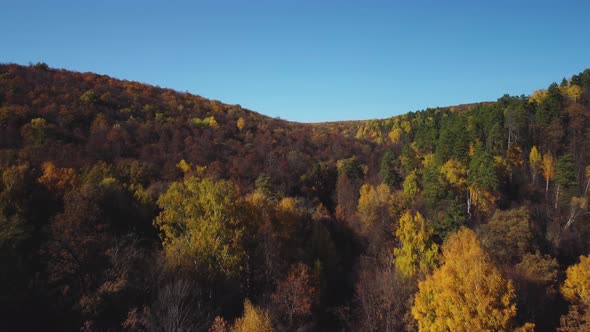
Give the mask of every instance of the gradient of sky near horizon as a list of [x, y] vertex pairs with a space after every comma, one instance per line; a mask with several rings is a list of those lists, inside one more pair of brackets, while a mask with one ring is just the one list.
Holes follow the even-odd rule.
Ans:
[[54, 1], [2, 0], [0, 27], [3, 34], [0, 50], [0, 62], [25, 64], [45, 61], [50, 67], [103, 74], [122, 79], [137, 81], [188, 92], [244, 107], [269, 116], [304, 122], [382, 118], [430, 107], [495, 100], [506, 93], [513, 95], [528, 94], [590, 67], [590, 1], [531, 1], [527, 0], [465, 1], [306, 1], [302, 0], [246, 1], [143, 1], [129, 0], [83, 1]]

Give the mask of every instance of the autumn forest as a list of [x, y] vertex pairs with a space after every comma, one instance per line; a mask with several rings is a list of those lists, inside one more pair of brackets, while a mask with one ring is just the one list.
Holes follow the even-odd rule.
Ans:
[[427, 109], [379, 120], [309, 123], [291, 122], [199, 96], [97, 74], [73, 72], [39, 63], [27, 66], [0, 63], [0, 330], [11, 331], [458, 331], [590, 331], [590, 69], [524, 96], [504, 95], [495, 101]]

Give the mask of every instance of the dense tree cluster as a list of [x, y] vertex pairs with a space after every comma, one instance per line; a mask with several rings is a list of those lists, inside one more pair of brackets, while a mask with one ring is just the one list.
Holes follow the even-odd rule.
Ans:
[[235, 105], [228, 105], [193, 95], [89, 73], [53, 69], [44, 64], [25, 66], [0, 64], [0, 317], [7, 330], [115, 331], [270, 331], [274, 330], [453, 331], [494, 330], [581, 331], [590, 329], [590, 212], [588, 208], [590, 170], [590, 70], [527, 96], [505, 96], [493, 102], [423, 110], [381, 120], [304, 124], [269, 118]]

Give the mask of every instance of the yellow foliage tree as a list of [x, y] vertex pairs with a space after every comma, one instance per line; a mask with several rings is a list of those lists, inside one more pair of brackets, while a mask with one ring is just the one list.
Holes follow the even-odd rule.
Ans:
[[398, 143], [401, 137], [402, 133], [402, 129], [400, 128], [394, 128], [389, 132], [388, 136], [390, 140], [393, 144]]
[[533, 323], [528, 322], [523, 325], [515, 329], [514, 328], [514, 332], [534, 332], [535, 330], [535, 324]]
[[566, 272], [567, 277], [561, 289], [563, 296], [569, 301], [576, 304], [590, 305], [590, 256], [580, 256], [580, 262], [569, 267]]
[[529, 98], [529, 103], [534, 103], [541, 104], [547, 96], [548, 95], [548, 91], [546, 90], [537, 90], [533, 92], [533, 93]]
[[418, 211], [414, 217], [410, 212], [406, 212], [400, 219], [399, 225], [396, 231], [396, 236], [401, 243], [401, 247], [393, 249], [395, 258], [394, 262], [396, 266], [401, 272], [407, 276], [413, 276], [417, 274], [426, 274], [436, 266], [438, 255], [438, 246], [431, 239], [433, 231], [427, 224], [423, 216]]
[[509, 173], [510, 181], [512, 181], [512, 171], [516, 168], [521, 166], [524, 162], [522, 155], [522, 149], [519, 145], [515, 144], [511, 144], [506, 153], [506, 171]]
[[549, 181], [553, 179], [555, 175], [555, 161], [552, 155], [549, 152], [544, 155], [543, 155], [541, 168], [543, 173], [543, 175], [546, 181], [546, 193], [548, 192], [549, 186]]
[[212, 128], [218, 128], [219, 126], [218, 122], [216, 120], [212, 115], [209, 119], [209, 126]]
[[234, 275], [240, 270], [244, 252], [240, 244], [244, 226], [241, 212], [242, 208], [238, 201], [238, 190], [230, 181], [215, 181], [211, 179], [188, 176], [181, 182], [173, 183], [165, 193], [161, 195], [157, 202], [162, 211], [154, 220], [154, 224], [161, 232], [162, 242], [168, 263], [177, 267], [185, 267], [194, 266], [199, 272], [213, 276], [221, 274], [228, 275]]
[[462, 190], [466, 188], [468, 171], [464, 165], [458, 161], [451, 159], [444, 164], [441, 168], [441, 172], [447, 180], [450, 183]]
[[236, 125], [239, 130], [242, 131], [245, 126], [246, 122], [244, 118], [240, 117], [237, 121]]
[[536, 146], [532, 146], [529, 156], [529, 162], [531, 170], [533, 183], [534, 185], [536, 181], [536, 176], [540, 173], [542, 165], [542, 159], [541, 155]]
[[410, 132], [412, 128], [410, 122], [405, 120], [401, 122], [401, 127], [404, 131], [404, 132], [408, 133]]
[[274, 225], [278, 237], [283, 241], [287, 241], [294, 238], [293, 237], [297, 232], [296, 230], [298, 226], [302, 224], [305, 217], [305, 215], [297, 199], [290, 197], [284, 197], [275, 206], [276, 221]]
[[244, 315], [236, 320], [231, 328], [231, 332], [272, 332], [272, 326], [270, 316], [268, 312], [263, 309], [255, 307], [249, 300], [245, 300], [244, 305]]
[[190, 173], [192, 170], [193, 166], [188, 162], [187, 162], [183, 159], [175, 166], [179, 169], [186, 175]]
[[412, 309], [412, 315], [417, 320], [419, 331], [505, 331], [509, 329], [511, 321], [515, 316], [516, 312], [514, 288], [509, 280], [505, 280], [495, 266], [491, 264], [481, 247], [475, 233], [468, 229], [462, 229], [449, 237], [443, 246], [443, 264], [424, 280], [419, 283], [419, 290], [415, 298], [415, 303]]
[[393, 206], [393, 197], [390, 188], [385, 184], [380, 184], [379, 186], [375, 187], [369, 184], [364, 184], [361, 188], [357, 211], [359, 218], [367, 225], [373, 225], [379, 223], [383, 225], [388, 222], [391, 216], [390, 207]]
[[428, 153], [430, 154], [425, 154], [422, 161], [422, 165], [424, 169], [431, 167], [434, 163], [434, 154], [432, 153]]
[[577, 85], [573, 84], [568, 86], [560, 87], [560, 90], [563, 96], [568, 100], [572, 102], [576, 102], [577, 101], [581, 98], [582, 94], [582, 88]]
[[571, 303], [568, 313], [560, 318], [560, 327], [558, 331], [568, 332], [572, 331], [590, 331], [590, 256], [580, 256], [580, 262], [569, 267], [566, 272], [566, 280], [560, 289], [565, 299]]
[[411, 199], [415, 197], [418, 193], [419, 192], [417, 171], [413, 171], [404, 179], [403, 186], [403, 191], [406, 197]]

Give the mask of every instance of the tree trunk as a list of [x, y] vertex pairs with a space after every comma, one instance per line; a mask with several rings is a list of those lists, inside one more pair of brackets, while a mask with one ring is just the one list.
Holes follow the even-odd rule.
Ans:
[[471, 216], [471, 211], [470, 213], [471, 207], [471, 202], [472, 204], [471, 198], [471, 196], [468, 190], [467, 193], [467, 213], [470, 218]]
[[556, 194], [555, 205], [555, 209], [559, 208], [558, 207], [558, 203], [560, 190], [560, 185], [557, 186]]

